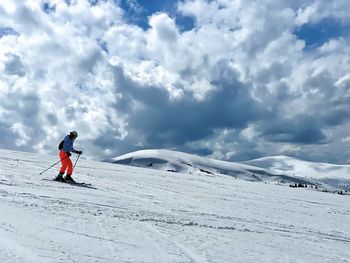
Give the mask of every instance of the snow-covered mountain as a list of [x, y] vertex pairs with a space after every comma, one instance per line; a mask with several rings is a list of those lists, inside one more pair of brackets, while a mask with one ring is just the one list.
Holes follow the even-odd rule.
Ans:
[[234, 177], [251, 181], [271, 181], [288, 183], [299, 183], [319, 186], [335, 190], [335, 188], [350, 189], [350, 165], [336, 165], [321, 163], [308, 162], [289, 157], [283, 156], [268, 157], [240, 163], [235, 163], [216, 160], [185, 153], [175, 151], [159, 149], [152, 150], [143, 150], [130, 153], [109, 160], [114, 163], [130, 165], [140, 167], [146, 167], [166, 171], [171, 171], [192, 174], [205, 174], [213, 176], [222, 175], [230, 175]]
[[181, 152], [161, 149], [155, 149], [151, 150], [143, 150], [126, 154], [112, 159], [111, 162], [119, 164], [123, 164], [141, 167], [147, 167], [165, 171], [178, 172], [192, 174], [202, 174], [213, 175], [221, 174], [230, 175], [244, 179], [253, 180], [258, 180], [258, 177], [255, 177], [253, 173], [260, 174], [265, 173], [265, 170], [260, 168], [250, 166], [242, 164], [238, 164], [215, 160]]
[[326, 163], [316, 162], [311, 162], [302, 160], [295, 158], [284, 156], [274, 156], [270, 157], [266, 157], [253, 160], [242, 163], [244, 164], [251, 165], [265, 169], [272, 170], [292, 176], [296, 175], [305, 178], [311, 178], [316, 179], [319, 181], [334, 185], [344, 185], [348, 187], [350, 186], [350, 165], [338, 165]]
[[[244, 180], [236, 180], [234, 176], [212, 175], [205, 172], [193, 174], [178, 173], [79, 159], [73, 177], [78, 181], [92, 184], [89, 188], [51, 181], [58, 171], [57, 166], [42, 175], [38, 174], [57, 161], [59, 157], [28, 153], [0, 150], [0, 263], [97, 262], [101, 263], [120, 262], [170, 263], [175, 262], [282, 262], [350, 262], [350, 208], [347, 196], [319, 192], [308, 189], [295, 189], [280, 185], [248, 182]], [[189, 164], [194, 164], [192, 158], [183, 160]], [[235, 169], [240, 169], [247, 166], [237, 164]]]

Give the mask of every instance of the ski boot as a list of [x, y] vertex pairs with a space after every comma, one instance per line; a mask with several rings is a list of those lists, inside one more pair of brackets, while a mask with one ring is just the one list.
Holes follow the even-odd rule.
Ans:
[[66, 182], [75, 183], [74, 179], [71, 177], [72, 176], [67, 174], [64, 179]]
[[58, 181], [65, 182], [65, 179], [63, 177], [64, 173], [60, 173], [56, 176], [55, 180]]

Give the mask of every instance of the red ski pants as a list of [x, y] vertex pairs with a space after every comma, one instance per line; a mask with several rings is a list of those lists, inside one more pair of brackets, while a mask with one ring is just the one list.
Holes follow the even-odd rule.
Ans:
[[70, 175], [71, 175], [73, 171], [73, 167], [71, 159], [69, 157], [65, 151], [61, 150], [59, 153], [60, 158], [62, 165], [60, 169], [60, 173], [65, 173], [65, 172], [67, 168], [67, 174]]

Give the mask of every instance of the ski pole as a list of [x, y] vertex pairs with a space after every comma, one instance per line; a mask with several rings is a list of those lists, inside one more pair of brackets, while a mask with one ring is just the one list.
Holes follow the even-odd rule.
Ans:
[[61, 160], [58, 161], [52, 165], [51, 166], [40, 173], [39, 174], [39, 175], [43, 175], [42, 174], [56, 165], [60, 162], [69, 157], [70, 156], [67, 156]]
[[81, 154], [79, 154], [75, 162], [72, 170], [74, 171], [74, 169], [76, 165]]

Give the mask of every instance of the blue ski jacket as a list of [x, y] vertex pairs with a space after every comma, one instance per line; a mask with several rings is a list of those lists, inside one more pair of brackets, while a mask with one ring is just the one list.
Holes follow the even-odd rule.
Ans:
[[73, 152], [76, 153], [76, 151], [73, 147], [74, 140], [69, 137], [71, 136], [67, 135], [64, 139], [63, 148], [61, 149], [67, 153]]

